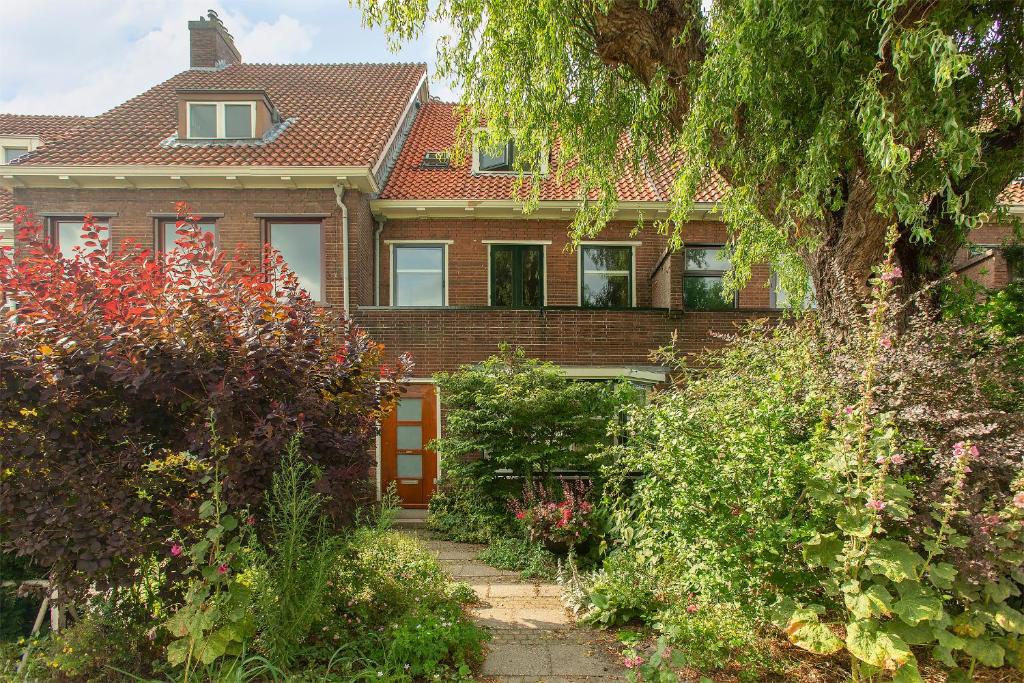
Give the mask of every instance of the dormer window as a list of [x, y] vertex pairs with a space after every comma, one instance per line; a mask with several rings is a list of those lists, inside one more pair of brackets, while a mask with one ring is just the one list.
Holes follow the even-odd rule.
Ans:
[[176, 91], [178, 98], [178, 124], [177, 141], [185, 143], [218, 143], [235, 144], [259, 141], [281, 123], [281, 118], [265, 91], [256, 89], [180, 89]]
[[208, 102], [187, 102], [188, 114], [187, 139], [252, 139], [256, 137], [256, 102]]
[[[543, 175], [548, 172], [548, 161], [546, 153], [542, 153], [534, 164], [519, 158], [519, 153], [513, 141], [510, 140], [496, 150], [487, 150], [478, 142], [474, 144], [473, 155], [473, 174], [493, 174], [500, 175], [517, 174], [521, 171], [527, 174], [539, 173]], [[517, 162], [522, 168], [517, 169]]]

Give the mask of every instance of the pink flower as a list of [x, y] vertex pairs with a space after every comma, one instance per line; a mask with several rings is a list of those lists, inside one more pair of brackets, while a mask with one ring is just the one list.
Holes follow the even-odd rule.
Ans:
[[183, 547], [179, 544], [173, 543], [170, 549], [170, 554], [175, 557], [177, 557], [181, 555], [183, 551]]
[[887, 505], [885, 501], [874, 499], [870, 499], [866, 504], [866, 508], [876, 511], [880, 511], [884, 509]]
[[953, 445], [953, 454], [958, 457], [962, 457], [965, 453], [965, 447], [964, 442], [960, 441]]
[[626, 668], [632, 669], [643, 664], [644, 660], [641, 656], [635, 656], [633, 657], [628, 657], [624, 658], [623, 663]]
[[854, 408], [851, 406], [846, 406], [844, 409], [844, 413], [847, 415], [852, 415], [854, 412]]
[[881, 465], [885, 463], [887, 459], [885, 456], [880, 455], [876, 457], [876, 463]]
[[693, 614], [697, 612], [700, 608], [695, 604], [691, 604], [687, 606], [686, 610], [689, 614]]
[[902, 465], [905, 461], [905, 457], [901, 454], [895, 454], [890, 458], [890, 462], [894, 465]]
[[519, 520], [523, 519], [525, 515], [524, 512], [520, 511], [515, 514], [515, 518]]
[[222, 564], [217, 567], [217, 569], [218, 573], [223, 575], [227, 573], [229, 569], [227, 565], [226, 564]]
[[255, 525], [256, 521], [256, 517], [253, 515], [249, 515], [246, 520], [246, 525], [251, 526]]
[[893, 343], [890, 337], [886, 336], [881, 338], [880, 343], [882, 347], [886, 349], [890, 349]]
[[894, 280], [899, 279], [902, 275], [902, 271], [900, 267], [895, 267], [891, 270], [886, 272], [881, 275], [881, 279], [886, 282], [890, 282]]
[[1024, 491], [1015, 494], [1012, 500], [1014, 506], [1018, 508], [1024, 508]]
[[979, 455], [979, 450], [976, 445], [972, 445], [970, 448], [969, 452], [971, 456], [972, 457], [977, 458]]

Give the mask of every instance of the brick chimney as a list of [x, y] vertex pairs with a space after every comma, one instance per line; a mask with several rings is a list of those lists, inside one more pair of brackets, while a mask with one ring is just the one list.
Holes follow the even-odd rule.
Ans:
[[187, 22], [190, 33], [190, 68], [194, 69], [201, 68], [209, 69], [220, 68], [243, 62], [241, 56], [234, 44], [232, 36], [228, 32], [214, 10], [209, 10], [205, 18], [201, 17], [197, 20]]

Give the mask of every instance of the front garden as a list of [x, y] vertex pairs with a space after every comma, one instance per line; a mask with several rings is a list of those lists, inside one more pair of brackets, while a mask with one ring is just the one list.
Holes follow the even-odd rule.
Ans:
[[623, 659], [636, 681], [673, 681], [683, 674], [726, 680], [889, 681], [1018, 680], [1024, 668], [1024, 383], [1024, 292], [1015, 286], [975, 304], [974, 292], [948, 291], [944, 310], [900, 308], [893, 295], [903, 275], [889, 260], [874, 271], [871, 306], [842, 339], [828, 337], [810, 318], [752, 325], [723, 350], [686, 362], [667, 348], [659, 356], [677, 369], [675, 386], [643, 394], [626, 383], [594, 384], [569, 381], [554, 368], [508, 348], [487, 362], [436, 378], [448, 411], [448, 433], [436, 442], [444, 473], [427, 523], [445, 538], [488, 543], [480, 560], [533, 577], [558, 576], [569, 605], [583, 621], [617, 631]]
[[[0, 253], [0, 289], [15, 305], [0, 320], [0, 511], [3, 580], [0, 676], [10, 680], [355, 681], [468, 680], [481, 658], [485, 633], [470, 623], [463, 608], [476, 597], [467, 585], [454, 583], [416, 542], [391, 530], [397, 504], [390, 495], [377, 504], [370, 478], [375, 424], [393, 404], [406, 367], [382, 367], [379, 347], [353, 325], [337, 321], [310, 300], [275, 252], [268, 250], [257, 263], [218, 251], [182, 206], [177, 249], [159, 258], [131, 243], [110, 251], [103, 230], [86, 220], [85, 248], [64, 259], [30, 219], [19, 220], [21, 254]], [[52, 602], [54, 628], [31, 629], [43, 598]]]

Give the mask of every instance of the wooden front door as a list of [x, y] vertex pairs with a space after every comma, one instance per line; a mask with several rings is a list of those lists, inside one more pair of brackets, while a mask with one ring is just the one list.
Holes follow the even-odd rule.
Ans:
[[437, 472], [437, 455], [424, 447], [437, 435], [437, 414], [434, 387], [430, 384], [409, 384], [399, 400], [396, 408], [383, 422], [381, 436], [381, 482], [383, 491], [394, 481], [403, 507], [412, 508], [426, 508], [434, 489]]

